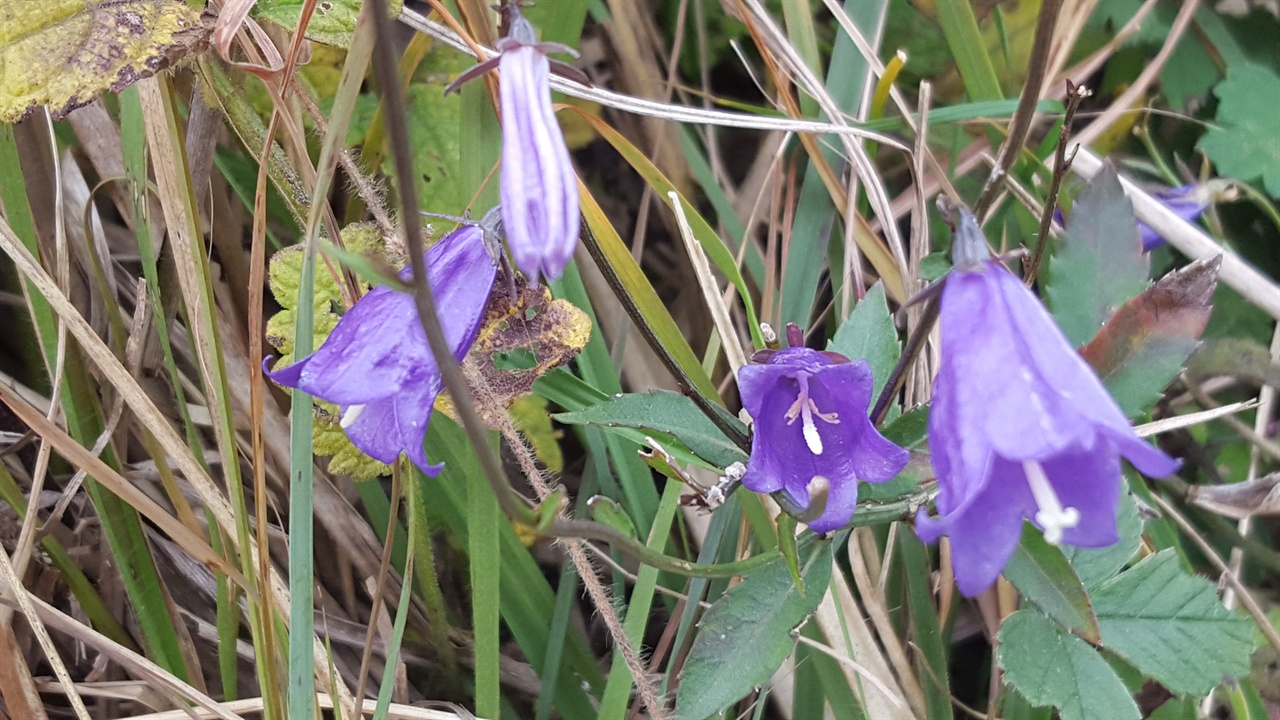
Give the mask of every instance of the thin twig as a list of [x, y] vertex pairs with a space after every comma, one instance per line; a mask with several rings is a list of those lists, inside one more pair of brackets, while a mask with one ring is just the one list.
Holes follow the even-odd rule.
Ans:
[[1036, 113], [1036, 107], [1044, 86], [1056, 23], [1063, 0], [1044, 0], [1040, 8], [1029, 63], [1029, 68], [1017, 108], [1009, 126], [1009, 134], [999, 150], [996, 162], [974, 206], [975, 217], [983, 217], [1022, 148]]
[[1072, 151], [1070, 157], [1066, 157], [1066, 148], [1070, 140], [1074, 118], [1081, 101], [1090, 93], [1082, 86], [1076, 86], [1069, 78], [1066, 82], [1066, 109], [1056, 149], [1056, 160], [1049, 189], [1042, 211], [1036, 248], [1027, 265], [1024, 277], [1025, 284], [1029, 287], [1033, 285], [1049, 243], [1049, 235], [1058, 196], [1063, 178], [1069, 171], [1076, 152]]

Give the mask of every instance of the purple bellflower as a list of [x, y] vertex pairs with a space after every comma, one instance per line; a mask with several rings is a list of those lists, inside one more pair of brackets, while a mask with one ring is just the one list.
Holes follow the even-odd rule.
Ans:
[[578, 184], [565, 141], [551, 105], [549, 78], [551, 71], [589, 85], [587, 78], [573, 67], [549, 60], [546, 54], [564, 52], [576, 57], [576, 52], [562, 44], [539, 42], [533, 27], [512, 2], [503, 7], [509, 27], [508, 34], [497, 43], [501, 54], [464, 72], [446, 88], [446, 92], [496, 67], [500, 75], [500, 105], [502, 117], [502, 160], [500, 187], [503, 227], [514, 264], [536, 284], [541, 276], [556, 281], [572, 258], [580, 233]]
[[847, 524], [856, 507], [859, 481], [882, 483], [895, 477], [907, 463], [910, 453], [881, 436], [866, 415], [873, 388], [872, 374], [865, 359], [852, 362], [837, 353], [821, 352], [803, 347], [803, 334], [794, 323], [786, 328], [790, 347], [779, 351], [762, 351], [753, 358], [764, 363], [740, 367], [738, 379], [743, 405], [754, 420], [752, 449], [742, 485], [757, 493], [773, 493], [780, 503], [816, 532], [829, 532]]
[[[1203, 184], [1190, 184], [1167, 190], [1152, 193], [1152, 197], [1187, 222], [1194, 223], [1213, 202], [1233, 198], [1234, 192], [1229, 184], [1220, 180], [1212, 180]], [[1165, 244], [1165, 239], [1144, 223], [1138, 220], [1137, 225], [1139, 231], [1143, 252], [1149, 252]], [[1060, 225], [1064, 224], [1063, 214], [1059, 208], [1054, 210], [1054, 220]]]
[[[266, 373], [275, 382], [340, 406], [342, 427], [355, 447], [374, 459], [390, 465], [403, 452], [426, 474], [436, 476], [442, 466], [429, 464], [423, 446], [432, 407], [442, 388], [442, 379], [422, 327], [412, 295], [382, 285], [370, 291], [351, 307], [318, 350], [290, 365]], [[497, 270], [484, 241], [485, 230], [479, 225], [464, 225], [437, 242], [425, 254], [426, 271], [445, 337], [456, 360], [465, 357], [477, 335]], [[400, 280], [411, 281], [412, 269], [407, 267], [399, 273]]]
[[994, 582], [1017, 547], [1025, 518], [1040, 528], [1047, 542], [1084, 547], [1103, 547], [1118, 541], [1115, 512], [1122, 489], [1121, 455], [1145, 474], [1158, 477], [1174, 473], [1180, 463], [1137, 437], [1120, 409], [1028, 288], [988, 252], [986, 241], [971, 214], [962, 208], [954, 243], [955, 269], [947, 278], [940, 301], [941, 363], [934, 384], [928, 436], [939, 487], [936, 519], [920, 511], [915, 522], [918, 534], [926, 543], [950, 535], [955, 579], [963, 595], [975, 596]]
[[[1171, 189], [1166, 191], [1153, 193], [1152, 196], [1167, 208], [1184, 220], [1194, 223], [1207, 208], [1211, 201], [1211, 191], [1208, 185], [1192, 184]], [[1144, 251], [1148, 252], [1165, 244], [1165, 239], [1140, 220], [1138, 226]]]

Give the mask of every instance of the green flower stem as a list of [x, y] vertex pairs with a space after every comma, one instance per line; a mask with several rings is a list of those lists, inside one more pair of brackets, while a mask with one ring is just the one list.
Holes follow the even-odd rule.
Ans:
[[[611, 527], [596, 522], [561, 519], [549, 524], [542, 534], [549, 537], [566, 538], [578, 538], [608, 543], [613, 548], [657, 569], [687, 577], [724, 578], [743, 576], [777, 559], [780, 555], [770, 552], [763, 552], [742, 560], [730, 563], [698, 563], [666, 555]], [[874, 525], [907, 519], [932, 499], [933, 491], [922, 491], [900, 498], [892, 503], [868, 503], [859, 506], [846, 528]], [[798, 543], [798, 549], [802, 549], [819, 536], [807, 532]]]

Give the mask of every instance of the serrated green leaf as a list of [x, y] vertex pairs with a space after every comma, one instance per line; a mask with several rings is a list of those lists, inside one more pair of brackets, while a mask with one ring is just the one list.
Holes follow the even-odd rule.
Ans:
[[1276, 132], [1276, 98], [1280, 98], [1280, 78], [1271, 70], [1252, 62], [1228, 68], [1227, 76], [1213, 91], [1220, 100], [1215, 118], [1216, 122], [1199, 141], [1198, 146], [1216, 165], [1220, 174], [1245, 181], [1262, 178], [1264, 187], [1273, 197], [1280, 197], [1280, 133]]
[[750, 574], [713, 604], [699, 625], [700, 629], [684, 668], [676, 702], [676, 716], [682, 720], [700, 720], [715, 714], [768, 680], [795, 646], [791, 631], [817, 608], [829, 583], [832, 563], [832, 543], [827, 540], [818, 540], [802, 553], [805, 594], [800, 593], [793, 582], [785, 561], [781, 558]]
[[1212, 300], [1221, 264], [1221, 255], [1194, 263], [1165, 276], [1137, 296], [1124, 303], [1080, 352], [1098, 374], [1124, 413], [1130, 417], [1147, 410], [1161, 397], [1165, 388], [1181, 371], [1185, 362], [1194, 350], [1210, 316]]
[[[299, 281], [301, 276], [303, 255], [301, 245], [294, 245], [281, 250], [270, 258], [268, 269], [268, 281], [273, 296], [282, 308], [293, 309], [297, 302]], [[342, 298], [337, 285], [328, 271], [316, 271], [314, 280], [313, 307], [317, 313], [328, 312], [332, 303]]]
[[874, 383], [873, 397], [881, 392], [901, 353], [899, 337], [887, 304], [883, 283], [877, 282], [866, 294], [840, 326], [827, 346], [827, 350], [837, 352], [853, 360], [865, 359], [872, 370]]
[[1023, 596], [1049, 617], [1083, 639], [1096, 644], [1100, 639], [1100, 631], [1083, 584], [1077, 576], [1062, 550], [1046, 542], [1041, 533], [1025, 524], [1021, 542], [1005, 567], [1004, 574]]
[[1066, 225], [1066, 232], [1052, 258], [1046, 292], [1055, 319], [1073, 346], [1081, 345], [1093, 336], [1122, 304], [1145, 289], [1149, 278], [1149, 258], [1142, 250], [1132, 205], [1121, 187], [1114, 167], [1107, 163], [1076, 199]]
[[[310, 40], [324, 44], [346, 48], [350, 45], [362, 0], [323, 0], [317, 3], [308, 24], [305, 35]], [[255, 7], [255, 17], [278, 24], [291, 31], [295, 29], [300, 18], [305, 0], [258, 0]], [[398, 17], [402, 9], [402, 0], [387, 0], [388, 15], [393, 18]]]
[[1116, 720], [1136, 719], [1140, 717], [1139, 709], [1122, 682], [1105, 660], [1084, 641], [1064, 631], [1040, 613], [1030, 609], [1017, 611], [1003, 620], [999, 634], [999, 661], [1005, 672], [1005, 680], [1034, 705], [1058, 707], [1062, 720], [1091, 720], [1098, 717]]
[[1175, 550], [1166, 550], [1145, 559], [1129, 570], [1096, 588], [1092, 595], [1104, 645], [1176, 693], [1205, 695], [1226, 677], [1242, 676], [1249, 671], [1249, 661], [1253, 646], [1253, 627], [1250, 622], [1223, 607], [1212, 584], [1202, 578], [1185, 573], [1179, 564]]
[[1133, 557], [1139, 549], [1143, 526], [1133, 497], [1126, 492], [1122, 495], [1117, 508], [1117, 526], [1120, 539], [1113, 545], [1102, 548], [1079, 548], [1065, 545], [1062, 550], [1075, 569], [1077, 575], [1087, 588], [1092, 588], [1116, 575]]
[[634, 393], [617, 396], [601, 403], [576, 411], [556, 414], [553, 419], [566, 424], [584, 424], [604, 427], [621, 426], [646, 429], [669, 433], [680, 439], [694, 454], [719, 467], [748, 460], [746, 454], [724, 435], [690, 398], [671, 391], [653, 390], [645, 393]]

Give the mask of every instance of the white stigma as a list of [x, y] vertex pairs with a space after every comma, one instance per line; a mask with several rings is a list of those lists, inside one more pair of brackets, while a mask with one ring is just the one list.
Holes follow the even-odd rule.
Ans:
[[366, 406], [366, 404], [350, 405], [343, 414], [339, 424], [341, 428], [345, 429], [351, 426], [360, 416], [363, 412]]
[[1057, 545], [1062, 541], [1063, 530], [1074, 528], [1079, 524], [1080, 518], [1078, 510], [1073, 507], [1064, 507], [1051, 485], [1041, 465], [1034, 461], [1025, 461], [1023, 465], [1028, 484], [1038, 507], [1034, 520], [1043, 530], [1044, 540], [1053, 545]]
[[802, 419], [802, 434], [809, 450], [816, 456], [823, 455], [824, 445], [814, 421], [814, 416], [830, 424], [839, 424], [838, 413], [834, 412], [823, 413], [817, 408], [816, 404], [809, 394], [808, 381], [810, 373], [800, 371], [794, 374], [800, 388], [796, 401], [790, 406], [785, 415], [789, 425], [794, 423], [797, 418]]
[[802, 430], [804, 438], [809, 449], [815, 455], [822, 455], [824, 447], [821, 438], [813, 421], [812, 415], [807, 406], [802, 413]]

